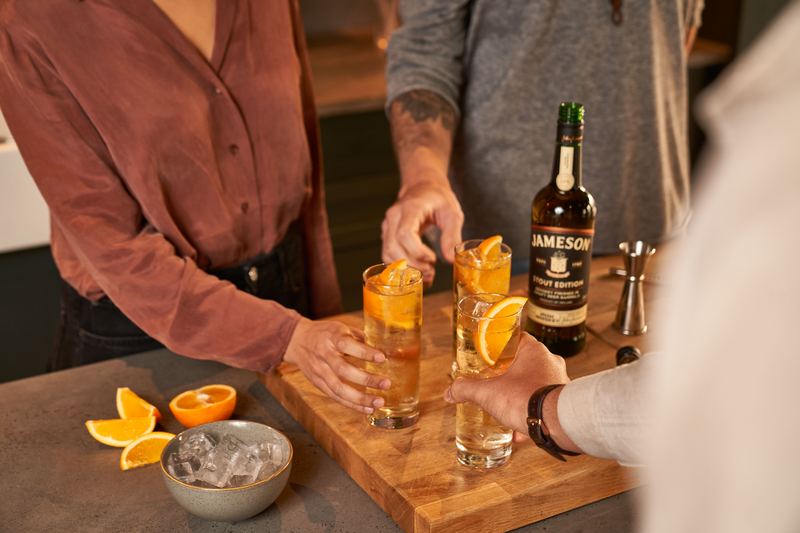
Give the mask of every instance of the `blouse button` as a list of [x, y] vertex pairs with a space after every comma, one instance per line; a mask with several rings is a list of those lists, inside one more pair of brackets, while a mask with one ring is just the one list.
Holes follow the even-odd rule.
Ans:
[[231, 144], [228, 148], [230, 153], [233, 155], [237, 155], [239, 153], [239, 149], [238, 145], [234, 144]]
[[215, 94], [220, 95], [223, 93], [222, 89], [216, 86], [215, 85], [214, 90]]
[[252, 282], [256, 282], [258, 279], [258, 272], [257, 267], [253, 266], [249, 269], [248, 273], [248, 277]]

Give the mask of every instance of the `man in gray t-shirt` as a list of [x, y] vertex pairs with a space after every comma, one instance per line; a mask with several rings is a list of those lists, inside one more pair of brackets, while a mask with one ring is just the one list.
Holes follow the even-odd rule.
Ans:
[[586, 116], [583, 155], [583, 186], [595, 197], [597, 212], [594, 254], [618, 253], [618, 243], [632, 239], [656, 243], [681, 233], [689, 216], [689, 159], [687, 126], [686, 55], [700, 22], [703, 0], [658, 0], [654, 2], [590, 0], [401, 0], [402, 27], [392, 36], [387, 53], [387, 107], [403, 183], [396, 202], [387, 213], [382, 228], [384, 262], [405, 257], [424, 272], [426, 282], [432, 282], [436, 254], [421, 242], [420, 234], [433, 227], [439, 228], [442, 256], [452, 262], [454, 245], [464, 239], [485, 238], [499, 233], [512, 248], [516, 265], [528, 266], [531, 199], [550, 179], [559, 102], [573, 101], [585, 104]]

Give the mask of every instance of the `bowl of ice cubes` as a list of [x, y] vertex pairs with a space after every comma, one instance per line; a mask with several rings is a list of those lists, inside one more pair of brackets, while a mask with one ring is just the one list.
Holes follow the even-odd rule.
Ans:
[[237, 522], [260, 513], [273, 503], [284, 488], [290, 475], [293, 452], [291, 443], [280, 431], [260, 423], [238, 420], [226, 420], [197, 426], [181, 433], [171, 440], [163, 450], [160, 462], [163, 476], [168, 489], [177, 502], [192, 514], [205, 519], [224, 522]]

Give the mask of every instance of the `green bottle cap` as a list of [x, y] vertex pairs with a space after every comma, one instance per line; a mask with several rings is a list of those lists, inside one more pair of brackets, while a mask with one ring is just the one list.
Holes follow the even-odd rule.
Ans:
[[583, 122], [584, 108], [582, 104], [573, 102], [567, 102], [565, 103], [561, 103], [559, 107], [559, 117], [558, 121], [564, 123], [579, 123]]

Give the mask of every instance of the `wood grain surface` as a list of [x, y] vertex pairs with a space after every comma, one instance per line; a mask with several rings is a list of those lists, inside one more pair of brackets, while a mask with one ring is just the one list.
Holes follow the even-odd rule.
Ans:
[[[622, 467], [613, 461], [584, 456], [569, 458], [567, 463], [558, 462], [529, 442], [515, 446], [510, 461], [504, 466], [491, 470], [478, 470], [461, 465], [455, 457], [455, 407], [442, 400], [442, 393], [448, 385], [452, 350], [451, 315], [452, 293], [445, 292], [426, 296], [423, 305], [420, 419], [414, 427], [401, 430], [382, 430], [369, 425], [365, 417], [332, 401], [310, 384], [294, 366], [283, 364], [275, 372], [259, 378], [278, 400], [338, 463], [404, 531], [417, 533], [458, 531], [463, 533], [506, 531], [547, 518], [630, 489], [640, 484], [635, 470]], [[567, 359], [568, 373], [572, 379], [613, 367], [617, 348], [633, 344], [646, 351], [653, 331], [659, 327], [653, 304], [670, 290], [668, 286], [648, 282], [644, 288], [650, 331], [644, 336], [630, 337], [619, 334], [611, 327], [623, 286], [623, 279], [608, 274], [610, 267], [623, 267], [620, 256], [606, 256], [593, 259], [589, 297], [588, 340], [584, 352]], [[659, 249], [648, 264], [647, 273], [667, 274], [659, 269], [666, 255]], [[364, 326], [361, 311], [333, 318], [355, 327]], [[511, 291], [515, 294], [527, 294], [527, 276], [512, 278]]]

